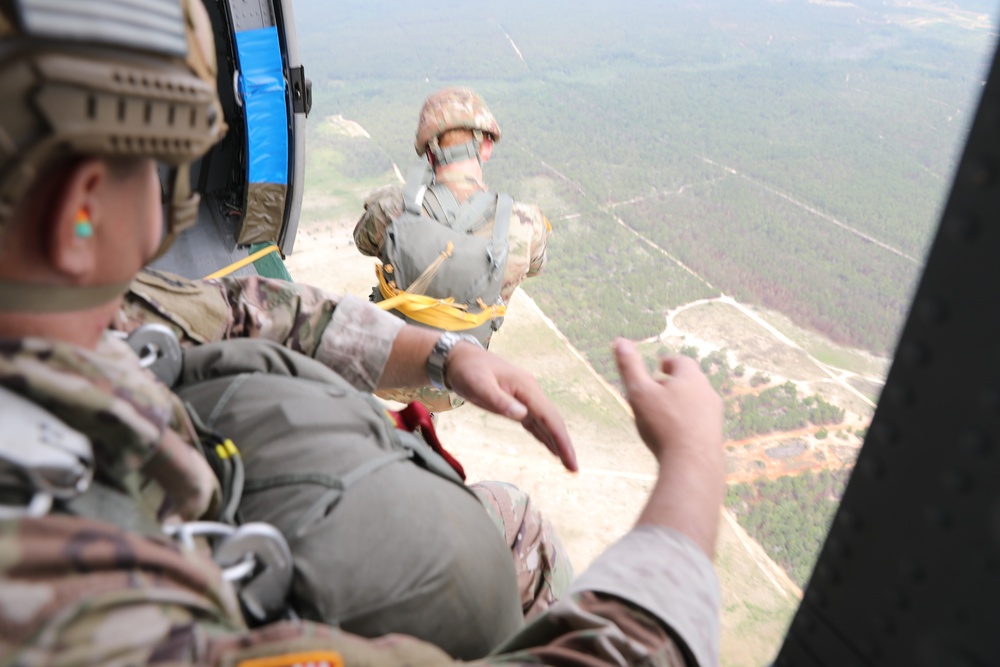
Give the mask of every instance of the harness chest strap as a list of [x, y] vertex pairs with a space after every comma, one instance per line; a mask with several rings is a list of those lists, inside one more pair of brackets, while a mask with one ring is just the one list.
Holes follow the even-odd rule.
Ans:
[[424, 196], [428, 188], [433, 182], [433, 173], [427, 163], [421, 162], [414, 164], [408, 172], [403, 191], [403, 201], [405, 210], [417, 215], [421, 214]]

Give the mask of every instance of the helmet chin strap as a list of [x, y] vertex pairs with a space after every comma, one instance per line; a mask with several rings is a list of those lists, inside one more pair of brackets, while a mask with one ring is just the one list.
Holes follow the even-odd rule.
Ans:
[[168, 202], [165, 216], [167, 228], [156, 253], [150, 263], [160, 258], [167, 253], [180, 234], [196, 224], [200, 202], [199, 194], [191, 191], [189, 169], [189, 164], [185, 164], [170, 170], [168, 184], [170, 198]]
[[[107, 285], [83, 286], [25, 283], [0, 280], [0, 312], [50, 313], [80, 311], [107, 304], [127, 291], [131, 281]], [[180, 233], [194, 225], [197, 220], [200, 199], [198, 194], [190, 190], [189, 166], [185, 164], [170, 171], [168, 182], [170, 198], [167, 204], [166, 219], [166, 230], [159, 247], [151, 262], [163, 256], [170, 248]]]
[[428, 149], [434, 157], [436, 166], [443, 166], [471, 159], [476, 159], [482, 167], [481, 147], [483, 140], [483, 134], [481, 130], [473, 130], [474, 139], [466, 143], [445, 147], [440, 146], [438, 138], [433, 138], [428, 145]]
[[22, 283], [6, 281], [0, 281], [0, 312], [17, 312], [50, 313], [80, 311], [107, 304], [127, 291], [130, 282], [93, 286], [75, 286]]

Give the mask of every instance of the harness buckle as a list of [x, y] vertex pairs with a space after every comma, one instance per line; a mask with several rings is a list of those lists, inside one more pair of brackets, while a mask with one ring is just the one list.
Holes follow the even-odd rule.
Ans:
[[43, 516], [48, 513], [54, 500], [69, 500], [86, 491], [93, 478], [95, 466], [90, 440], [34, 403], [5, 388], [0, 387], [0, 414], [5, 414], [3, 430], [0, 434], [0, 486], [31, 494], [31, 499], [23, 505], [0, 505], [0, 519]]
[[183, 358], [181, 346], [175, 333], [165, 325], [147, 322], [133, 331], [125, 338], [126, 342], [139, 357], [141, 366], [151, 371], [158, 379], [169, 387], [173, 387], [180, 377], [183, 367]]
[[188, 548], [193, 548], [195, 537], [207, 537], [212, 547], [213, 559], [222, 570], [224, 578], [234, 584], [245, 615], [251, 624], [259, 624], [283, 614], [287, 610], [286, 600], [291, 587], [293, 571], [292, 554], [284, 537], [273, 525], [254, 521], [237, 527], [215, 522], [190, 522], [164, 527], [165, 532]]

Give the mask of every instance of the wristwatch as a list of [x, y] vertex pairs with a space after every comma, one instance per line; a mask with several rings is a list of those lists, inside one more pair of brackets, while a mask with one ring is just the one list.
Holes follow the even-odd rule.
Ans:
[[443, 390], [450, 390], [445, 378], [445, 373], [447, 361], [453, 347], [461, 341], [466, 341], [482, 349], [482, 345], [474, 336], [467, 334], [462, 334], [450, 331], [445, 331], [441, 335], [434, 346], [428, 359], [426, 368], [429, 381], [433, 387]]

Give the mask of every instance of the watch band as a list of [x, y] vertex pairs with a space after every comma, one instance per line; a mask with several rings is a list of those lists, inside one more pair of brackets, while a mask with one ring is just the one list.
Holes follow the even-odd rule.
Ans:
[[450, 390], [445, 378], [446, 366], [449, 355], [456, 344], [461, 341], [467, 341], [483, 349], [482, 344], [474, 337], [468, 334], [462, 334], [450, 331], [444, 331], [435, 344], [428, 359], [426, 367], [427, 374], [430, 384], [434, 387], [441, 390]]

